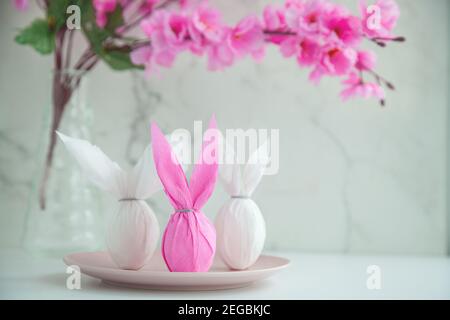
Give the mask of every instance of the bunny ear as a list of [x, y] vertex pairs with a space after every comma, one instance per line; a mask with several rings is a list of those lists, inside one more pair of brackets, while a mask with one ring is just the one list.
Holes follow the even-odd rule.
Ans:
[[157, 173], [161, 181], [165, 191], [174, 207], [178, 209], [191, 208], [192, 206], [192, 201], [187, 181], [183, 170], [178, 161], [176, 156], [172, 150], [171, 146], [158, 126], [154, 123], [152, 123], [151, 128], [153, 157]]
[[129, 187], [133, 196], [139, 199], [145, 199], [149, 198], [152, 194], [162, 189], [162, 185], [156, 171], [153, 161], [152, 152], [152, 148], [149, 144], [144, 151], [142, 155], [129, 176]]
[[112, 161], [96, 146], [85, 140], [73, 138], [67, 136], [59, 132], [56, 132], [59, 137], [62, 141], [71, 155], [75, 158], [86, 175], [96, 186], [111, 193], [118, 198], [122, 196], [122, 194], [126, 188], [126, 176], [122, 169], [118, 165], [118, 164]]
[[212, 134], [209, 138], [205, 135], [199, 160], [193, 170], [190, 180], [190, 189], [194, 208], [199, 209], [206, 203], [213, 191], [217, 176], [218, 166], [218, 141], [216, 121], [214, 115], [213, 115], [210, 121], [207, 133]]
[[226, 191], [229, 195], [240, 195], [242, 186], [241, 167], [237, 160], [236, 155], [233, 148], [230, 144], [225, 143], [225, 152], [224, 163], [220, 165], [219, 170], [219, 176]]
[[[144, 151], [129, 177], [129, 187], [131, 190], [132, 195], [139, 199], [147, 199], [154, 193], [162, 189], [163, 187], [156, 171], [152, 154], [152, 147], [150, 143]], [[170, 142], [173, 152], [176, 154], [178, 161], [181, 157], [181, 152], [185, 146], [185, 141], [177, 141], [175, 142]], [[165, 139], [169, 139], [167, 135]], [[184, 171], [182, 163], [181, 165]]]
[[268, 150], [267, 149], [268, 146], [267, 141], [263, 144], [250, 156], [248, 161], [243, 170], [242, 181], [243, 179], [243, 190], [246, 195], [250, 196], [256, 188], [264, 174], [266, 166], [269, 162]]

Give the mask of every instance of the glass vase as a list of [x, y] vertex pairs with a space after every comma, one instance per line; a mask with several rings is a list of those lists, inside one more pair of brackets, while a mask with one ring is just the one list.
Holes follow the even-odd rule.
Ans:
[[[74, 159], [70, 157], [63, 144], [53, 133], [57, 130], [69, 136], [92, 141], [91, 129], [93, 122], [93, 112], [87, 102], [89, 81], [86, 76], [70, 70], [65, 70], [52, 73], [52, 102], [44, 109], [43, 126], [38, 149], [36, 163], [37, 167], [29, 199], [23, 238], [23, 246], [33, 254], [60, 257], [70, 252], [95, 250], [102, 246], [102, 222], [103, 218], [100, 214], [100, 204], [98, 193], [82, 173]], [[54, 146], [52, 151], [52, 138]]]

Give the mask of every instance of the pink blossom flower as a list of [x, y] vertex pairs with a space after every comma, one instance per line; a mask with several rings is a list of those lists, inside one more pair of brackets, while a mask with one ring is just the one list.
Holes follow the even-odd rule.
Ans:
[[225, 30], [222, 22], [220, 13], [216, 10], [210, 8], [205, 5], [200, 5], [194, 12], [192, 16], [192, 22], [190, 25], [190, 33], [192, 37], [197, 43], [202, 41], [201, 37], [203, 37], [207, 40], [212, 42], [217, 43], [223, 40], [225, 34]]
[[269, 5], [265, 7], [263, 14], [263, 19], [264, 29], [274, 33], [266, 36], [267, 41], [271, 42], [275, 44], [279, 44], [290, 36], [283, 34], [289, 31], [286, 21], [284, 9], [273, 5]]
[[307, 38], [299, 39], [295, 37], [291, 37], [284, 41], [280, 45], [280, 49], [283, 56], [288, 57], [295, 55], [297, 58], [298, 63], [302, 66], [308, 66], [316, 64], [318, 62], [321, 52], [321, 45], [311, 38], [305, 37]]
[[333, 40], [338, 40], [343, 44], [352, 46], [356, 45], [360, 42], [362, 38], [361, 33], [361, 22], [359, 18], [354, 16], [343, 16], [336, 14], [332, 13], [326, 16], [325, 26]]
[[168, 49], [164, 49], [166, 50], [162, 50], [155, 52], [154, 57], [154, 61], [159, 65], [168, 68], [170, 68], [175, 60], [176, 56], [176, 52], [173, 52], [175, 51]]
[[159, 52], [157, 56], [151, 46], [145, 46], [136, 49], [131, 52], [130, 56], [132, 63], [136, 65], [145, 67], [145, 71], [148, 76], [156, 74], [159, 75], [159, 70], [158, 66], [162, 66], [166, 67], [170, 66], [174, 59], [170, 56], [168, 60], [164, 52]]
[[19, 11], [25, 11], [27, 10], [29, 5], [29, 1], [27, 0], [14, 0], [13, 3], [15, 8]]
[[400, 15], [400, 11], [398, 5], [394, 0], [377, 0], [373, 5], [369, 6], [367, 5], [365, 0], [360, 0], [360, 8], [362, 19], [362, 28], [364, 33], [371, 38], [381, 37], [382, 38], [392, 38], [392, 31], [395, 26]]
[[93, 0], [93, 5], [96, 10], [101, 11], [110, 12], [114, 11], [117, 3], [117, 0]]
[[322, 21], [324, 14], [330, 10], [330, 3], [320, 0], [313, 0], [302, 3], [290, 6], [286, 13], [286, 21], [290, 28], [295, 31], [310, 35], [319, 34], [323, 31]]
[[192, 28], [189, 28], [189, 32], [191, 39], [190, 43], [189, 44], [189, 48], [191, 52], [192, 53], [199, 56], [203, 55], [208, 45], [207, 40], [199, 33], [195, 31], [192, 31]]
[[312, 81], [317, 83], [323, 75], [337, 76], [341, 76], [347, 74], [351, 69], [354, 65], [356, 61], [357, 55], [355, 50], [351, 48], [342, 48], [335, 46], [325, 46], [322, 50], [320, 61], [310, 75], [310, 78]]
[[351, 67], [355, 64], [356, 60], [356, 53], [353, 49], [349, 48], [329, 47], [323, 55], [322, 61], [321, 62], [330, 75], [342, 75], [348, 72]]
[[136, 65], [144, 65], [151, 60], [152, 54], [153, 51], [151, 46], [143, 46], [132, 51], [130, 55], [131, 61]]
[[229, 46], [227, 42], [223, 42], [218, 44], [212, 45], [207, 48], [208, 64], [208, 69], [212, 71], [221, 70], [226, 67], [232, 66], [235, 57], [232, 50]]
[[235, 28], [232, 29], [229, 36], [229, 40], [230, 46], [238, 56], [241, 56], [261, 50], [264, 42], [264, 36], [261, 24], [257, 18], [253, 16], [249, 16], [240, 21]]
[[93, 0], [93, 5], [96, 12], [96, 22], [98, 26], [102, 28], [106, 26], [107, 22], [107, 14], [114, 11], [116, 7], [117, 3], [117, 0]]
[[375, 97], [382, 101], [385, 97], [384, 91], [378, 84], [374, 83], [366, 83], [354, 72], [350, 74], [349, 73], [349, 77], [343, 81], [344, 88], [341, 93], [341, 97], [344, 101], [350, 98], [357, 96], [365, 98]]
[[297, 60], [299, 64], [305, 66], [309, 66], [315, 64], [318, 60], [320, 56], [321, 50], [320, 44], [310, 38], [305, 38], [300, 41], [299, 47], [300, 49], [297, 55]]
[[188, 36], [188, 21], [186, 17], [182, 14], [176, 13], [171, 13], [166, 19], [163, 26], [164, 30], [164, 34], [167, 41], [169, 45], [178, 48], [182, 46], [186, 45], [186, 41]]
[[169, 12], [161, 10], [154, 13], [151, 18], [142, 21], [141, 27], [145, 34], [150, 38], [152, 45], [155, 49], [157, 51], [169, 48], [173, 50], [182, 48], [186, 46], [186, 41], [188, 38], [188, 19], [182, 14]]
[[372, 70], [375, 66], [376, 61], [376, 57], [375, 53], [368, 51], [358, 51], [357, 56], [357, 60], [355, 64], [355, 66], [357, 69], [362, 71], [367, 70]]
[[177, 53], [187, 47], [188, 27], [188, 19], [182, 14], [169, 12], [162, 10], [155, 12], [150, 18], [142, 21], [141, 27], [144, 32], [150, 39], [153, 50], [153, 59], [155, 63], [165, 67], [171, 67], [176, 57]]
[[280, 51], [283, 56], [283, 57], [287, 58], [291, 57], [297, 53], [299, 48], [299, 42], [300, 40], [296, 37], [288, 37], [288, 38], [281, 42], [280, 45]]
[[282, 9], [273, 5], [269, 5], [264, 8], [263, 14], [264, 28], [270, 30], [283, 30], [286, 28], [286, 24], [284, 12]]
[[153, 14], [152, 19], [144, 19], [140, 24], [141, 29], [148, 38], [151, 38], [153, 34], [153, 32], [157, 29], [156, 27], [158, 24], [154, 22], [159, 18], [160, 19], [162, 18], [161, 11], [160, 11]]
[[146, 69], [146, 72], [149, 72], [151, 69], [151, 65], [153, 54], [153, 50], [151, 46], [145, 46], [136, 49], [131, 52], [130, 57], [131, 60], [133, 64], [138, 65], [144, 65]]

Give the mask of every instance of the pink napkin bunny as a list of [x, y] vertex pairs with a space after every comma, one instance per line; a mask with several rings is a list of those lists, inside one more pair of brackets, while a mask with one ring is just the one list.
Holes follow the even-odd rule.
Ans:
[[[157, 172], [171, 204], [176, 211], [171, 215], [162, 239], [162, 254], [168, 269], [172, 272], [204, 272], [208, 271], [212, 263], [216, 247], [216, 234], [214, 226], [201, 210], [213, 192], [217, 176], [218, 167], [217, 158], [217, 136], [212, 136], [208, 142], [205, 136], [202, 148], [201, 157], [193, 169], [189, 184], [181, 167], [173, 153], [170, 145], [157, 125], [153, 122], [151, 128], [153, 151], [153, 157]], [[217, 129], [214, 116], [210, 120], [209, 129]]]

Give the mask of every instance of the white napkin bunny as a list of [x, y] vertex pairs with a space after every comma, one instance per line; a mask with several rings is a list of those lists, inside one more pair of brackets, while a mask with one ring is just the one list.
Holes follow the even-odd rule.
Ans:
[[238, 163], [235, 154], [231, 148], [227, 147], [225, 156], [227, 160], [220, 168], [219, 175], [226, 191], [231, 197], [223, 206], [216, 217], [217, 247], [219, 253], [226, 264], [233, 269], [246, 269], [255, 263], [262, 251], [264, 244], [266, 232], [264, 219], [259, 208], [256, 204], [250, 197], [259, 183], [264, 173], [265, 168], [268, 162], [267, 143], [264, 143], [250, 156], [247, 163], [242, 166]]
[[118, 200], [118, 211], [111, 221], [107, 233], [107, 245], [111, 258], [119, 268], [124, 269], [139, 270], [153, 254], [156, 248], [160, 233], [158, 222], [153, 211], [144, 200], [162, 188], [153, 163], [152, 151], [150, 145], [146, 148], [140, 159], [131, 172], [127, 174], [120, 168], [118, 164], [109, 159], [98, 147], [85, 140], [71, 138], [57, 131], [58, 136], [62, 140], [70, 154], [75, 158], [90, 181], [98, 187], [108, 192]]

